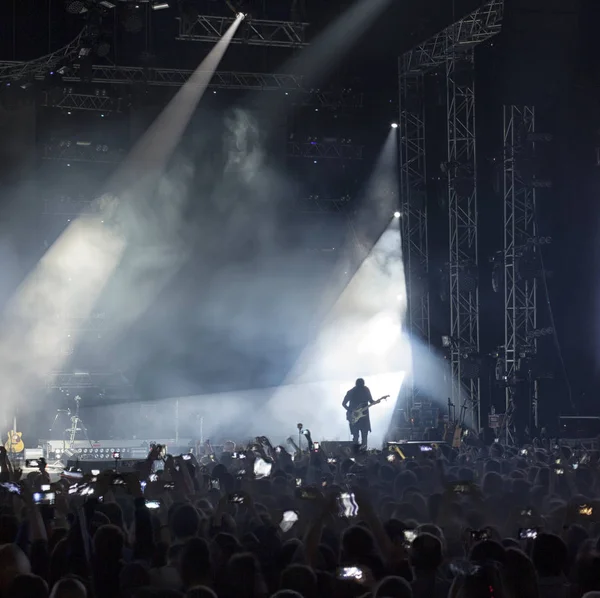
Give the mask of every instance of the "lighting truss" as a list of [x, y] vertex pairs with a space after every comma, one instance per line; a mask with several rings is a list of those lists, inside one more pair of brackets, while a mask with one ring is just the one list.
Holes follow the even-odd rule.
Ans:
[[504, 7], [504, 0], [492, 0], [475, 11], [403, 55], [400, 60], [400, 72], [406, 75], [416, 75], [435, 70], [445, 65], [449, 51], [457, 55], [467, 52], [479, 44], [486, 41], [500, 32]]
[[43, 149], [42, 159], [47, 160], [53, 160], [64, 161], [70, 163], [80, 162], [93, 163], [116, 164], [121, 162], [124, 158], [126, 154], [125, 150], [119, 149], [113, 150], [104, 145], [100, 144], [79, 145], [74, 142], [63, 142], [56, 144], [46, 144]]
[[47, 389], [76, 390], [81, 390], [98, 388], [107, 389], [116, 389], [133, 386], [122, 372], [54, 372], [48, 376], [46, 383]]
[[[519, 170], [519, 158], [525, 149], [534, 150], [535, 143], [527, 141], [527, 137], [535, 133], [535, 107], [509, 105], [504, 107], [504, 157], [503, 161], [504, 183], [504, 275], [505, 325], [505, 375], [510, 386], [517, 375], [520, 354], [534, 355], [537, 350], [537, 340], [533, 333], [537, 328], [537, 280], [519, 276], [518, 268], [519, 259], [526, 254], [530, 257], [536, 257], [538, 248], [535, 242], [537, 236], [535, 216], [536, 189], [522, 180]], [[537, 426], [537, 380], [533, 387], [533, 414]], [[506, 408], [508, 414], [511, 400], [510, 388], [506, 388]]]
[[41, 102], [41, 106], [59, 108], [67, 110], [96, 111], [105, 113], [116, 112], [121, 112], [121, 99], [107, 96], [101, 96], [93, 94], [78, 93], [70, 90], [57, 96], [55, 93], [44, 92]]
[[477, 204], [474, 63], [474, 49], [460, 55], [460, 61], [451, 56], [446, 63], [447, 95], [447, 168], [449, 223], [450, 334], [452, 341], [450, 349], [452, 376], [452, 400], [455, 405], [462, 405], [465, 400], [471, 416], [471, 423], [478, 431], [480, 427], [479, 415], [480, 381], [478, 376], [465, 378], [464, 359], [479, 354], [479, 318], [478, 269], [478, 221]]
[[[399, 143], [400, 161], [401, 207], [401, 238], [403, 250], [408, 298], [407, 323], [410, 337], [421, 340], [426, 346], [430, 347], [430, 303], [428, 281], [429, 262], [428, 257], [428, 244], [426, 182], [425, 122], [424, 105], [424, 75], [401, 75], [399, 79], [400, 93]], [[408, 408], [417, 401], [420, 393], [418, 383], [413, 379], [411, 384], [404, 385], [404, 394], [403, 407]]]
[[[426, 287], [428, 270], [426, 173], [425, 122], [423, 108], [423, 78], [427, 73], [443, 69], [448, 81], [447, 131], [448, 135], [448, 164], [452, 163], [450, 157], [459, 154], [474, 166], [475, 133], [474, 124], [474, 86], [464, 85], [455, 78], [456, 61], [463, 59], [472, 66], [474, 47], [500, 32], [505, 0], [491, 0], [483, 6], [408, 52], [399, 58], [400, 119], [399, 126], [403, 248], [408, 280], [408, 314], [411, 333], [420, 335], [426, 343], [430, 343], [429, 322], [429, 297]], [[458, 335], [451, 351], [453, 380], [452, 387], [452, 398], [455, 405], [462, 405], [461, 378], [461, 359], [467, 353], [459, 350], [461, 343], [466, 350], [478, 348], [478, 300], [462, 296], [458, 277], [460, 266], [459, 261], [473, 253], [473, 239], [476, 247], [476, 191], [466, 202], [468, 209], [463, 211], [465, 201], [455, 193], [452, 181], [454, 169], [450, 169], [448, 179], [449, 193], [450, 245], [451, 329]], [[466, 386], [468, 404], [472, 406], [479, 404], [479, 381], [473, 381]], [[413, 379], [412, 388], [405, 384], [406, 391], [413, 400], [418, 392]], [[421, 293], [414, 289], [415, 283], [425, 283]], [[478, 419], [478, 413], [472, 413], [474, 420]]]
[[332, 143], [310, 142], [301, 143], [290, 141], [287, 146], [287, 154], [289, 157], [323, 159], [337, 159], [360, 160], [363, 156], [363, 146], [350, 144]]
[[[232, 43], [260, 46], [283, 47], [301, 47], [309, 45], [305, 40], [305, 31], [309, 23], [250, 19], [244, 21], [232, 39]], [[178, 18], [179, 24], [178, 40], [217, 43], [236, 19], [230, 17], [186, 14], [184, 13]]]
[[44, 76], [61, 65], [69, 62], [77, 58], [82, 44], [82, 39], [87, 33], [87, 28], [84, 28], [77, 37], [73, 39], [70, 43], [54, 52], [34, 60], [26, 62], [10, 61], [6, 61], [0, 62], [0, 81], [31, 79], [36, 78], [36, 73], [42, 72]]

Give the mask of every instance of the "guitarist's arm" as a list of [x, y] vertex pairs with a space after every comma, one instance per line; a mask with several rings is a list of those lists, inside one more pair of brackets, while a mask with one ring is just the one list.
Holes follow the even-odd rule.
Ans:
[[346, 393], [345, 397], [342, 403], [343, 408], [347, 411], [348, 411], [348, 408], [350, 400], [350, 394], [348, 393]]
[[371, 405], [375, 403], [375, 402], [372, 397], [372, 395], [369, 388], [366, 389], [367, 395], [367, 399], [368, 405]]

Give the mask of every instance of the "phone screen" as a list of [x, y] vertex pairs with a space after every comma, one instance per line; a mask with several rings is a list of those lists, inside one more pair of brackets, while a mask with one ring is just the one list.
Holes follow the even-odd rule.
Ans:
[[518, 536], [520, 540], [527, 540], [534, 539], [537, 537], [538, 533], [538, 529], [536, 528], [521, 528], [519, 531]]
[[414, 530], [404, 530], [403, 535], [404, 535], [404, 539], [407, 544], [411, 544], [415, 539], [417, 536], [417, 532]]
[[285, 533], [289, 531], [294, 525], [298, 520], [298, 514], [294, 511], [286, 511], [283, 513], [282, 520], [280, 526], [281, 531]]
[[320, 446], [319, 442], [314, 442], [313, 445], [314, 450], [317, 451], [319, 450]]
[[359, 567], [353, 566], [351, 567], [342, 567], [338, 569], [337, 574], [337, 578], [341, 580], [352, 580], [361, 583], [365, 581], [365, 572]]
[[352, 493], [341, 493], [338, 499], [340, 516], [348, 518], [356, 517], [358, 514], [358, 506], [355, 499], [355, 495]]
[[156, 509], [160, 508], [161, 504], [160, 501], [156, 500], [147, 500], [146, 499], [145, 504], [148, 509]]
[[34, 459], [27, 459], [26, 462], [26, 467], [29, 468], [35, 468], [39, 467], [39, 461]]
[[5, 482], [0, 484], [0, 486], [4, 488], [10, 493], [19, 494], [20, 496], [21, 492], [21, 489], [17, 484], [10, 482]]
[[587, 504], [583, 504], [579, 506], [579, 514], [583, 516], [592, 516], [593, 512], [593, 507]]
[[55, 505], [55, 492], [39, 492], [33, 494], [33, 499], [36, 504], [45, 505]]
[[484, 529], [485, 530], [471, 530], [470, 533], [471, 539], [473, 542], [477, 542], [485, 540], [489, 540], [491, 536], [489, 531]]
[[245, 502], [245, 498], [243, 494], [239, 493], [234, 493], [230, 495], [229, 500], [230, 503], [243, 505]]

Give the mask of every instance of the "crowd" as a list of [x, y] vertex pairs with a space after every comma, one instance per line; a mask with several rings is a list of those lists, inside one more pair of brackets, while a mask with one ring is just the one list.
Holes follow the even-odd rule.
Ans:
[[265, 437], [242, 449], [229, 442], [220, 454], [170, 456], [158, 445], [134, 471], [66, 472], [60, 481], [51, 484], [43, 461], [36, 472], [23, 476], [0, 448], [0, 598], [148, 598], [152, 597], [223, 598], [346, 598], [364, 596], [383, 598], [572, 598], [600, 596], [600, 505], [599, 454], [561, 446], [516, 448], [500, 446], [455, 449], [439, 444], [411, 459], [401, 449], [373, 452], [315, 449], [291, 455], [282, 447], [272, 447]]

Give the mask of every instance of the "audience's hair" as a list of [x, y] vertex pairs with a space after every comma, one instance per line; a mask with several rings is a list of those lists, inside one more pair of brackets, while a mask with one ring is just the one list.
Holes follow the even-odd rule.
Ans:
[[415, 570], [430, 571], [435, 571], [443, 563], [443, 556], [442, 545], [439, 539], [430, 533], [422, 533], [415, 538], [411, 546], [410, 555], [410, 561]]
[[198, 535], [200, 528], [201, 521], [200, 516], [195, 508], [190, 504], [181, 504], [174, 509], [171, 516], [170, 524], [171, 530], [176, 539], [184, 539], [196, 536]]
[[492, 540], [484, 540], [475, 544], [471, 549], [469, 556], [470, 560], [475, 563], [481, 563], [492, 562], [504, 564], [505, 558], [505, 551], [502, 545]]
[[206, 586], [197, 586], [190, 589], [185, 593], [185, 598], [218, 598], [216, 593], [213, 590]]
[[411, 586], [404, 578], [390, 576], [384, 578], [376, 587], [373, 593], [374, 598], [412, 598], [413, 594]]
[[317, 598], [318, 594], [317, 576], [312, 569], [304, 565], [295, 564], [289, 566], [282, 571], [280, 582], [280, 588], [296, 591], [305, 598]]
[[48, 598], [49, 592], [48, 586], [45, 580], [38, 576], [29, 574], [25, 574], [16, 576], [9, 585], [6, 594], [7, 598]]
[[526, 554], [519, 549], [509, 548], [505, 552], [505, 561], [504, 565], [506, 574], [506, 583], [512, 594], [512, 598], [539, 598], [540, 594], [537, 574], [534, 565]]
[[57, 582], [54, 586], [51, 593], [50, 598], [87, 598], [87, 591], [85, 585], [78, 579], [71, 577], [65, 577]]
[[532, 555], [532, 561], [540, 577], [554, 577], [566, 573], [568, 554], [567, 548], [563, 540], [559, 537], [553, 534], [545, 533], [541, 533], [533, 540]]

